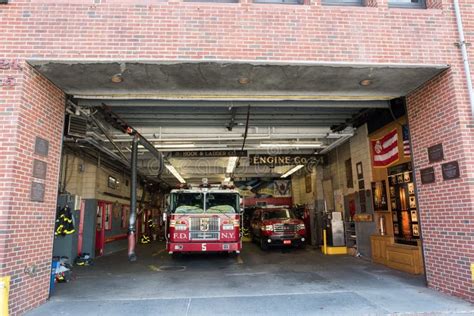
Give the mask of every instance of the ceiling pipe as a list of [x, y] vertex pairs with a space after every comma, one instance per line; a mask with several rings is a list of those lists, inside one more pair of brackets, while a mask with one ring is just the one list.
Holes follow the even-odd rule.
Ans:
[[474, 119], [474, 94], [472, 82], [471, 77], [471, 73], [469, 64], [469, 60], [467, 50], [467, 44], [465, 40], [463, 27], [461, 15], [460, 11], [459, 0], [454, 0], [454, 7], [457, 25], [459, 36], [459, 42], [458, 44], [461, 50], [464, 67], [465, 74], [466, 76], [466, 80], [471, 108], [471, 114]]
[[[121, 107], [138, 106], [147, 107], [145, 106], [156, 107], [181, 107], [185, 108], [194, 107], [203, 108], [207, 107], [216, 108], [220, 107], [229, 108], [229, 101], [223, 100], [212, 101], [208, 100], [181, 100], [145, 99], [120, 97], [115, 99], [110, 96], [87, 96], [75, 95], [79, 105], [90, 107], [102, 106], [105, 100], [108, 106]], [[303, 99], [290, 101], [276, 99], [269, 101], [261, 101], [255, 100], [243, 101], [232, 101], [232, 108], [242, 107], [246, 108], [249, 104], [254, 108], [264, 107], [281, 108], [328, 108], [332, 109], [337, 108], [355, 109], [370, 108], [388, 108], [389, 104], [389, 100], [362, 100], [364, 99], [336, 101], [326, 100], [312, 100], [308, 101]]]

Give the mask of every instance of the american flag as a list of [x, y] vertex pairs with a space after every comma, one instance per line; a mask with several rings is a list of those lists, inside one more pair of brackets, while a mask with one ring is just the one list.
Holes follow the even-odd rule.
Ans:
[[410, 156], [411, 154], [411, 149], [409, 137], [409, 132], [408, 125], [403, 125], [402, 127], [403, 141], [404, 155], [406, 156]]

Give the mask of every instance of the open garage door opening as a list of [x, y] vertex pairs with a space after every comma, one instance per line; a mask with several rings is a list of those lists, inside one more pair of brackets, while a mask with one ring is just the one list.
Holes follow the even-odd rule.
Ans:
[[[57, 285], [51, 295], [74, 302], [73, 298], [115, 300], [119, 302], [112, 310], [125, 307], [127, 299], [158, 301], [163, 313], [187, 312], [213, 299], [220, 314], [238, 306], [253, 313], [248, 297], [255, 297], [267, 304], [277, 304], [285, 314], [290, 307], [278, 298], [293, 300], [297, 312], [301, 302], [309, 300], [333, 313], [350, 313], [356, 305], [361, 314], [403, 311], [368, 293], [381, 291], [391, 299], [402, 302], [395, 289], [401, 284], [407, 286], [405, 298], [425, 290], [422, 233], [404, 96], [444, 70], [446, 66], [389, 65], [385, 66], [361, 65], [227, 63], [135, 63], [30, 62], [36, 69], [68, 94], [53, 254], [58, 263], [59, 281], [72, 281]], [[432, 148], [433, 160], [442, 155], [442, 148]], [[432, 181], [430, 170], [424, 170], [422, 181]], [[333, 302], [339, 295], [348, 301], [341, 305]], [[454, 164], [450, 174], [457, 176]], [[90, 281], [97, 276], [103, 281]], [[419, 301], [432, 299], [419, 296]], [[82, 292], [91, 287], [91, 293]]]

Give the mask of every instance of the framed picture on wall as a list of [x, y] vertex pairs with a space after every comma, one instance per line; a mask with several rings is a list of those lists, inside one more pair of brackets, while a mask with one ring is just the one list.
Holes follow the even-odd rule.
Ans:
[[363, 169], [362, 162], [358, 162], [356, 165], [357, 177], [359, 180], [363, 179]]
[[398, 224], [394, 224], [393, 226], [394, 232], [395, 235], [399, 235], [399, 226]]
[[411, 181], [410, 172], [408, 171], [406, 172], [404, 172], [404, 182], [409, 182]]
[[392, 220], [394, 223], [398, 222], [398, 217], [397, 212], [392, 212]]
[[412, 226], [412, 230], [413, 236], [419, 237], [420, 236], [419, 229], [419, 225], [417, 224], [413, 224]]
[[418, 222], [417, 213], [417, 211], [416, 210], [412, 210], [410, 211], [411, 215], [411, 221], [414, 222]]
[[414, 183], [408, 183], [408, 193], [411, 195], [415, 194]]
[[375, 182], [371, 182], [373, 199], [374, 210], [377, 211], [384, 211], [388, 210], [387, 197], [386, 190], [385, 181], [379, 181]]
[[410, 196], [409, 199], [409, 204], [410, 208], [416, 208], [416, 201], [415, 196]]
[[306, 193], [311, 193], [312, 191], [312, 179], [311, 174], [306, 174], [305, 179], [305, 183]]

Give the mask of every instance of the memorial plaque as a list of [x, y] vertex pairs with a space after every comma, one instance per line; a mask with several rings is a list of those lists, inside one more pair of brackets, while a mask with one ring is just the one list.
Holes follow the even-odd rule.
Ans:
[[36, 159], [34, 159], [33, 164], [33, 176], [34, 178], [45, 179], [46, 177], [47, 167], [47, 163]]
[[31, 201], [43, 202], [44, 200], [45, 188], [45, 184], [37, 182], [32, 182], [31, 191]]
[[233, 157], [231, 156], [247, 157], [247, 153], [248, 154], [246, 150], [240, 151], [242, 150], [218, 150], [214, 151], [203, 151], [175, 152], [171, 152], [171, 157], [176, 158], [197, 158], [218, 157]]
[[442, 173], [443, 177], [444, 180], [448, 180], [455, 179], [460, 177], [459, 166], [457, 161], [453, 161], [451, 162], [445, 163], [441, 165], [442, 169]]
[[38, 137], [36, 137], [35, 146], [35, 154], [42, 156], [47, 156], [49, 151], [49, 142], [46, 140], [42, 138]]
[[422, 169], [420, 171], [421, 180], [422, 184], [434, 183], [435, 181], [435, 176], [434, 169], [433, 167], [430, 167]]
[[442, 144], [438, 144], [428, 148], [428, 154], [429, 162], [432, 163], [436, 162], [441, 161], [444, 159], [444, 155], [443, 148]]

